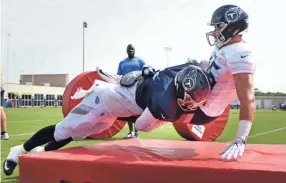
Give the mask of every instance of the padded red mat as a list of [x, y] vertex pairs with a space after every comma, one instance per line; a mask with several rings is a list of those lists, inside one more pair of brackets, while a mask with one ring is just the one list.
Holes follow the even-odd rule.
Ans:
[[85, 183], [90, 182], [107, 183], [132, 183], [136, 182], [149, 183], [175, 183], [179, 182], [186, 183], [195, 183], [214, 182], [239, 183], [243, 182], [252, 183], [264, 183], [268, 182], [275, 183], [286, 183], [286, 145], [278, 145], [248, 144], [243, 158], [238, 161], [225, 162], [220, 159], [219, 152], [228, 144], [213, 142], [180, 141], [162, 140], [133, 139], [131, 140], [121, 140], [99, 144], [95, 144], [87, 146], [71, 148], [49, 152], [38, 153], [21, 156], [19, 164], [20, 178], [20, 183], [60, 183], [61, 180], [71, 183]]

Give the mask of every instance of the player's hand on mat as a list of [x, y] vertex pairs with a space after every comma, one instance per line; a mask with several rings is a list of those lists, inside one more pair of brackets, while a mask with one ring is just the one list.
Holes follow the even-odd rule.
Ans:
[[222, 159], [227, 160], [235, 159], [236, 160], [238, 156], [241, 157], [242, 157], [245, 149], [246, 144], [244, 140], [241, 138], [235, 138], [235, 140], [222, 151], [220, 152], [221, 156]]

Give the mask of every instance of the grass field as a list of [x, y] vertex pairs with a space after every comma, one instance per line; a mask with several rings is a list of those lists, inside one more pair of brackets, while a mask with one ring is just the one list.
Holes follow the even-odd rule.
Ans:
[[[63, 118], [61, 111], [61, 108], [18, 108], [14, 109], [5, 109], [7, 116], [8, 122], [7, 122], [10, 139], [6, 141], [1, 141], [1, 183], [3, 182], [7, 183], [18, 182], [18, 169], [16, 169], [13, 175], [8, 177], [5, 176], [2, 169], [2, 164], [3, 160], [7, 155], [10, 148], [16, 145], [22, 144], [35, 132], [46, 125], [55, 124]], [[255, 118], [255, 122], [250, 135], [248, 139], [248, 143], [280, 144], [286, 144], [286, 112], [281, 111], [261, 110], [257, 110]], [[140, 133], [140, 138], [157, 139], [161, 139], [184, 140], [184, 139], [180, 137], [172, 126], [171, 123], [152, 132], [146, 133]], [[232, 110], [231, 113], [228, 124], [223, 133], [217, 140], [221, 142], [230, 141], [235, 137], [237, 125], [238, 125], [238, 118], [239, 110]], [[75, 146], [79, 146], [94, 143], [99, 143], [107, 141], [107, 140], [87, 140], [83, 141], [73, 142], [64, 148]], [[124, 135], [128, 132], [127, 124], [124, 129], [110, 140], [121, 140]]]

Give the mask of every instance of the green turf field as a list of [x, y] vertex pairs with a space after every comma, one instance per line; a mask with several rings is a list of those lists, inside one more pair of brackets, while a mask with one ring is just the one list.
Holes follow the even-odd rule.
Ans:
[[[17, 108], [15, 109], [5, 109], [8, 121], [7, 123], [10, 139], [6, 141], [1, 141], [1, 182], [17, 182], [18, 178], [18, 169], [16, 169], [13, 175], [8, 177], [5, 176], [2, 170], [2, 162], [9, 152], [10, 147], [24, 143], [34, 132], [47, 125], [54, 124], [61, 120], [63, 117], [61, 113], [61, 108]], [[256, 143], [279, 144], [286, 144], [286, 111], [257, 110], [255, 118], [255, 122], [250, 135], [248, 139], [248, 143]], [[152, 132], [146, 133], [140, 132], [140, 138], [161, 139], [184, 140], [177, 133], [172, 126], [171, 123]], [[235, 136], [238, 123], [238, 118], [239, 110], [232, 110], [227, 127], [221, 136], [216, 141], [231, 141]], [[104, 142], [108, 140], [87, 140], [83, 141], [73, 142], [65, 147], [79, 146], [87, 144]], [[127, 124], [124, 129], [118, 134], [109, 140], [121, 140], [124, 135], [128, 133]]]

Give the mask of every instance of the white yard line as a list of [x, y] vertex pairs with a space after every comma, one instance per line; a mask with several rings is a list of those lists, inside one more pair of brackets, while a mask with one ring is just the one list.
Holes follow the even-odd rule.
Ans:
[[53, 119], [47, 119], [45, 120], [24, 120], [18, 121], [20, 120], [15, 121], [11, 120], [13, 121], [7, 121], [8, 125], [10, 123], [36, 123], [45, 121], [46, 122], [53, 122], [51, 121], [59, 122], [60, 120], [57, 121]]
[[264, 135], [276, 132], [281, 131], [286, 129], [286, 127], [281, 127], [283, 128], [280, 128], [268, 131], [256, 134], [254, 134], [249, 136], [248, 139], [251, 138], [252, 138]]
[[35, 133], [25, 133], [21, 134], [16, 134], [10, 135], [8, 136], [13, 137], [22, 136], [33, 135]]
[[[59, 113], [43, 113], [39, 112], [40, 114], [33, 113], [36, 115], [39, 116], [63, 116], [63, 114]], [[34, 114], [29, 113], [23, 113], [21, 114], [16, 114], [19, 116], [30, 116]], [[10, 113], [8, 112], [6, 112], [6, 115], [10, 115]]]

